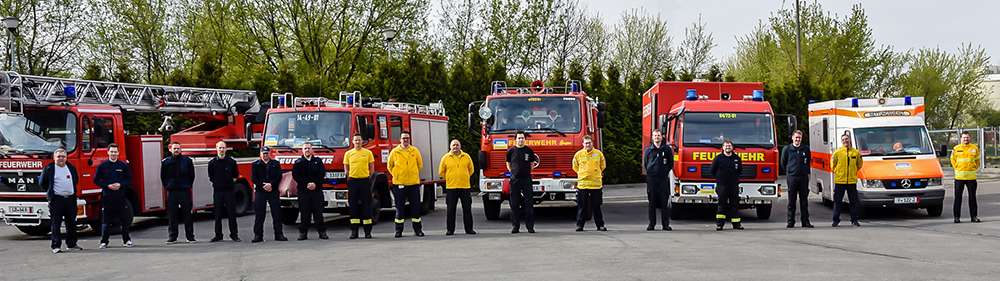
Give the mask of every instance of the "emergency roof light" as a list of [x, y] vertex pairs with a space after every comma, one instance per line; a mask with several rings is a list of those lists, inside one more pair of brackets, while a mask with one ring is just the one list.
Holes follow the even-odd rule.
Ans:
[[851, 99], [852, 107], [859, 107], [859, 102], [857, 98], [853, 98]]
[[76, 99], [76, 95], [75, 86], [73, 85], [68, 85], [63, 88], [64, 97], [65, 96], [67, 100], [74, 100]]
[[691, 101], [699, 99], [698, 98], [697, 93], [695, 89], [687, 89], [686, 94], [686, 99]]
[[752, 99], [755, 101], [763, 101], [764, 97], [764, 91], [762, 90], [753, 90], [752, 95]]
[[580, 88], [579, 81], [573, 80], [574, 81], [570, 81], [570, 91], [573, 92], [580, 92]]
[[912, 97], [910, 96], [905, 96], [904, 99], [904, 105], [912, 105]]

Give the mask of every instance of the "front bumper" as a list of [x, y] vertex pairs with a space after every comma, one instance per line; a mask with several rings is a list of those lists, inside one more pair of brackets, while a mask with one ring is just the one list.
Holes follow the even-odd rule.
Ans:
[[[942, 205], [943, 204], [946, 191], [943, 186], [933, 186], [928, 188], [904, 190], [877, 188], [873, 189], [859, 188], [858, 193], [861, 205], [867, 207], [900, 207], [919, 208]], [[915, 197], [916, 200], [903, 200], [897, 201], [897, 198], [903, 199]], [[896, 203], [898, 202], [906, 202], [904, 203]]]
[[[324, 196], [325, 208], [348, 208], [348, 200], [347, 196], [348, 192], [347, 190], [322, 190]], [[285, 208], [299, 208], [298, 197], [280, 197], [281, 206]]]
[[[537, 201], [576, 201], [576, 179], [540, 178], [542, 179], [533, 179], [532, 185], [533, 187], [533, 198]], [[505, 178], [484, 178], [480, 180], [481, 195], [490, 200], [497, 201], [509, 199], [509, 179]]]
[[[718, 204], [718, 197], [715, 191], [716, 184], [711, 182], [677, 182], [677, 188], [673, 190], [670, 199], [672, 203], [685, 204]], [[779, 184], [773, 183], [739, 183], [740, 191], [739, 195], [740, 201], [740, 205], [751, 205], [774, 204], [779, 198], [781, 193]]]
[[[4, 201], [0, 201], [0, 218], [5, 224], [15, 226], [37, 226], [50, 219], [50, 215], [48, 202], [40, 201], [20, 202]], [[87, 220], [88, 216], [86, 209], [86, 201], [81, 199], [76, 199], [77, 211], [77, 221]]]

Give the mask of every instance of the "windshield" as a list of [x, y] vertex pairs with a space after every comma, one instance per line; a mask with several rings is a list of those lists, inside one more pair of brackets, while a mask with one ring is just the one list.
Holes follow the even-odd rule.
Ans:
[[296, 148], [308, 142], [316, 146], [332, 148], [343, 148], [349, 145], [351, 120], [349, 112], [291, 112], [289, 113], [275, 113], [269, 114], [266, 123], [264, 145], [269, 146], [284, 146]]
[[570, 97], [516, 97], [512, 98], [501, 98], [489, 100], [488, 106], [494, 114], [493, 122], [490, 127], [490, 132], [498, 132], [524, 130], [529, 131], [538, 130], [557, 131], [563, 133], [575, 133], [580, 131], [582, 119], [580, 111], [580, 102], [578, 98]]
[[57, 148], [62, 147], [71, 152], [75, 149], [77, 133], [75, 115], [67, 111], [56, 111], [46, 110], [44, 111], [28, 111], [21, 115], [0, 113], [0, 151], [23, 153], [42, 153], [46, 154], [54, 152]]
[[685, 146], [716, 146], [720, 147], [725, 139], [731, 139], [735, 147], [753, 147], [770, 148], [774, 146], [774, 138], [772, 117], [770, 114], [754, 113], [700, 113], [690, 112], [683, 115], [683, 140]]
[[854, 130], [857, 145], [861, 154], [867, 156], [906, 155], [931, 154], [934, 152], [926, 130], [924, 126], [906, 126], [904, 127], [889, 127], [867, 128], [859, 128]]

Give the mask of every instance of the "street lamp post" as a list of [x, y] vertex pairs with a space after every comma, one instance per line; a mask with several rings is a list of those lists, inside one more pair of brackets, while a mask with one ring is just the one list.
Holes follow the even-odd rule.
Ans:
[[16, 41], [17, 29], [21, 21], [16, 17], [5, 17], [2, 21], [3, 25], [7, 31], [8, 37], [8, 42], [7, 46], [8, 54], [8, 69], [13, 71], [17, 71], [16, 64]]
[[382, 36], [385, 43], [385, 47], [388, 55], [391, 58], [392, 53], [390, 44], [396, 37], [398, 32], [394, 29], [390, 28], [386, 28], [381, 31]]

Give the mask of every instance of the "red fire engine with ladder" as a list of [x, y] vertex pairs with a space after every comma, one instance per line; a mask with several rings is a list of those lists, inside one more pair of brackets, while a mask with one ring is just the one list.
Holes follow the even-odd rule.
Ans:
[[[0, 219], [29, 235], [46, 235], [50, 230], [45, 188], [39, 185], [38, 178], [42, 169], [52, 161], [52, 153], [61, 146], [67, 150], [68, 162], [77, 168], [79, 175], [77, 207], [78, 222], [93, 226], [99, 224], [101, 189], [92, 182], [96, 167], [108, 158], [107, 153], [110, 143], [120, 146], [120, 159], [127, 161], [133, 173], [133, 182], [127, 197], [133, 215], [161, 215], [165, 213], [166, 195], [159, 178], [160, 162], [164, 155], [164, 141], [162, 135], [131, 132], [124, 125], [125, 118], [135, 113], [158, 113], [165, 117], [160, 132], [172, 131], [171, 116], [176, 115], [201, 122], [171, 135], [169, 140], [181, 143], [184, 154], [193, 157], [197, 177], [193, 189], [194, 210], [212, 208], [212, 189], [207, 176], [207, 163], [214, 154], [215, 143], [225, 141], [231, 149], [249, 148], [256, 137], [252, 132], [261, 130], [263, 124], [255, 123], [261, 107], [254, 91], [192, 88], [23, 75], [13, 72], [1, 72], [0, 77]], [[249, 163], [255, 158], [238, 158], [239, 168], [242, 177], [237, 184], [237, 211], [243, 213], [251, 207], [250, 170]]]
[[351, 136], [359, 133], [364, 139], [363, 147], [372, 151], [375, 156], [374, 168], [369, 179], [372, 185], [374, 221], [378, 222], [382, 208], [391, 208], [393, 202], [389, 188], [391, 176], [386, 165], [390, 151], [400, 143], [401, 132], [411, 132], [411, 144], [420, 151], [423, 165], [420, 170], [422, 211], [426, 212], [433, 211], [435, 199], [443, 194], [443, 180], [438, 176], [440, 159], [449, 149], [448, 121], [443, 104], [439, 102], [425, 105], [399, 102], [386, 102], [373, 98], [363, 98], [359, 92], [340, 92], [336, 101], [322, 97], [295, 97], [290, 93], [272, 94], [263, 133], [263, 145], [272, 149], [285, 174], [279, 188], [284, 223], [294, 223], [298, 217], [297, 187], [290, 173], [295, 162], [301, 155], [300, 147], [306, 143], [312, 144], [316, 157], [321, 158], [326, 170], [325, 181], [322, 187], [326, 212], [348, 215], [348, 193], [343, 162], [344, 155], [351, 147]]

